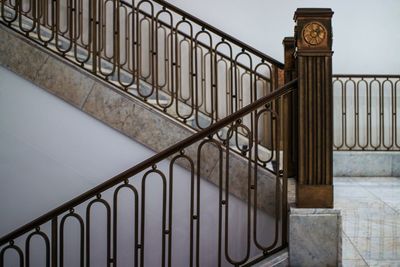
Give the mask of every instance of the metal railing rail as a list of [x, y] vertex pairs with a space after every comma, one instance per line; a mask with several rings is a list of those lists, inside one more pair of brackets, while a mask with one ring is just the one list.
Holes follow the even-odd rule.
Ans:
[[334, 74], [333, 79], [334, 109], [334, 150], [341, 151], [400, 151], [400, 75], [352, 74]]
[[[135, 214], [136, 222], [133, 226], [136, 233], [135, 247], [133, 249], [135, 256], [134, 266], [144, 266], [145, 214], [146, 209], [145, 200], [145, 191], [146, 177], [151, 174], [158, 175], [162, 182], [162, 220], [162, 228], [160, 234], [162, 238], [162, 266], [171, 266], [171, 252], [172, 224], [174, 217], [172, 213], [173, 177], [173, 167], [176, 160], [181, 159], [185, 160], [189, 163], [191, 175], [191, 193], [189, 201], [191, 205], [190, 215], [189, 219], [191, 224], [190, 239], [190, 266], [194, 265], [199, 266], [201, 261], [199, 253], [200, 218], [201, 214], [200, 203], [200, 178], [203, 161], [202, 157], [203, 149], [207, 143], [216, 147], [217, 154], [205, 156], [215, 158], [219, 163], [219, 199], [218, 203], [219, 211], [218, 240], [219, 255], [217, 265], [220, 265], [223, 260], [235, 266], [239, 265], [248, 264], [250, 259], [257, 261], [273, 253], [286, 245], [287, 209], [287, 178], [284, 171], [275, 175], [275, 221], [273, 225], [273, 237], [271, 243], [263, 244], [260, 240], [260, 234], [257, 226], [260, 204], [257, 197], [260, 190], [258, 182], [258, 167], [251, 168], [253, 160], [249, 159], [247, 177], [240, 177], [246, 181], [247, 198], [245, 198], [247, 219], [247, 241], [246, 250], [243, 257], [236, 259], [229, 254], [229, 221], [228, 217], [230, 193], [229, 170], [229, 160], [231, 153], [230, 147], [223, 144], [229, 144], [229, 139], [237, 139], [237, 129], [243, 127], [248, 131], [248, 146], [247, 151], [250, 156], [257, 157], [257, 136], [253, 136], [258, 130], [260, 118], [266, 113], [272, 113], [274, 118], [274, 131], [279, 138], [281, 119], [279, 111], [272, 109], [270, 103], [292, 92], [297, 87], [297, 80], [293, 80], [282, 87], [263, 97], [180, 142], [84, 193], [12, 232], [0, 238], [0, 246], [4, 246], [0, 252], [0, 263], [3, 265], [4, 255], [7, 250], [15, 250], [20, 257], [20, 262], [24, 261], [24, 255], [29, 262], [29, 248], [31, 237], [36, 235], [41, 236], [46, 245], [46, 262], [57, 260], [63, 254], [65, 230], [64, 226], [66, 219], [76, 218], [81, 228], [79, 245], [81, 249], [80, 259], [81, 263], [90, 261], [90, 221], [91, 207], [95, 202], [104, 206], [107, 212], [107, 234], [108, 238], [107, 251], [107, 266], [112, 262], [116, 265], [117, 257], [117, 228], [118, 223], [117, 206], [118, 193], [121, 188], [129, 188], [135, 196]], [[170, 160], [170, 173], [166, 174], [155, 165], [166, 159]], [[229, 128], [223, 143], [218, 142], [212, 137], [225, 127]], [[242, 122], [248, 115], [257, 118], [251, 129], [247, 128]], [[140, 178], [135, 175], [147, 171], [141, 178], [141, 187], [136, 188], [132, 181]], [[261, 256], [255, 258], [251, 256], [250, 241]], [[51, 230], [48, 235], [41, 227], [46, 223], [51, 225]], [[113, 200], [108, 200], [105, 196], [110, 189], [113, 194]], [[194, 146], [196, 152], [192, 155], [184, 153]], [[140, 225], [138, 220], [139, 206], [138, 199], [141, 199], [140, 218]], [[17, 244], [26, 244], [26, 249], [24, 253]], [[86, 219], [79, 214], [81, 209], [86, 212]], [[59, 263], [63, 265], [63, 255]], [[114, 226], [111, 230], [111, 219]], [[170, 197], [167, 201], [167, 191]], [[224, 218], [226, 224], [221, 224]], [[225, 252], [221, 250], [224, 244]], [[168, 220], [165, 218], [168, 211]], [[280, 142], [278, 137], [275, 142]], [[85, 239], [84, 230], [87, 234]], [[87, 251], [82, 250], [85, 246]]]
[[[283, 64], [165, 1], [144, 0], [131, 2], [103, 0], [98, 1], [78, 0], [55, 1], [51, 0], [5, 0], [0, 3], [1, 7], [0, 22], [64, 58], [131, 95], [153, 106], [181, 122], [197, 130], [203, 129], [273, 91], [279, 85], [283, 70]], [[277, 157], [270, 152], [274, 150], [272, 137], [271, 118], [266, 117], [260, 127], [265, 127], [259, 134], [259, 142], [265, 149], [262, 157], [257, 161], [262, 165], [271, 164]], [[244, 148], [236, 143], [236, 149], [240, 154], [244, 154]], [[247, 127], [251, 127], [253, 117], [244, 122]]]

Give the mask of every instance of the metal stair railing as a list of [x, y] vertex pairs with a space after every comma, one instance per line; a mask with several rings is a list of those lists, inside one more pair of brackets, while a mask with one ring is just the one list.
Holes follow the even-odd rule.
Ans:
[[[262, 97], [267, 95], [283, 83], [283, 64], [165, 1], [157, 0], [147, 0], [127, 2], [118, 0], [56, 0], [2, 0], [1, 5], [0, 22], [60, 56], [133, 96], [153, 106], [179, 121], [197, 130], [203, 129]], [[260, 144], [259, 164], [273, 171], [271, 163], [277, 160], [278, 155], [272, 153], [274, 144], [271, 117], [265, 116], [258, 137]], [[243, 131], [234, 145], [238, 154], [246, 154], [242, 143]], [[243, 122], [248, 128], [254, 122], [254, 118], [250, 118]]]
[[[259, 99], [180, 142], [101, 184], [8, 234], [0, 239], [0, 266], [4, 266], [5, 255], [14, 250], [21, 266], [28, 265], [37, 255], [32, 252], [32, 238], [36, 239], [35, 244], [42, 240], [42, 259], [46, 266], [65, 266], [66, 254], [66, 238], [73, 235], [65, 224], [74, 220], [78, 226], [76, 230], [77, 237], [74, 247], [79, 249], [74, 257], [82, 267], [85, 262], [88, 267], [94, 255], [100, 255], [93, 252], [94, 242], [91, 237], [92, 228], [100, 219], [92, 221], [92, 206], [97, 205], [104, 209], [106, 230], [104, 262], [105, 266], [117, 266], [119, 258], [119, 240], [125, 233], [118, 230], [121, 199], [117, 198], [122, 189], [128, 190], [133, 196], [134, 218], [131, 226], [135, 234], [132, 248], [125, 248], [132, 252], [134, 258], [131, 266], [145, 266], [145, 250], [149, 249], [145, 244], [149, 237], [145, 229], [149, 219], [146, 215], [148, 195], [146, 186], [148, 177], [159, 180], [162, 193], [150, 198], [159, 198], [160, 212], [157, 216], [161, 221], [159, 230], [160, 251], [152, 251], [159, 259], [161, 266], [172, 266], [177, 252], [172, 251], [172, 241], [181, 237], [175, 232], [173, 224], [177, 217], [184, 215], [172, 213], [175, 206], [181, 202], [190, 203], [190, 212], [184, 216], [190, 225], [190, 231], [186, 232], [185, 240], [189, 240], [190, 249], [187, 266], [201, 266], [205, 256], [200, 248], [211, 245], [201, 239], [201, 230], [208, 218], [204, 218], [204, 207], [201, 181], [201, 171], [207, 159], [216, 162], [219, 169], [218, 182], [218, 200], [214, 203], [208, 202], [207, 205], [216, 205], [218, 221], [214, 226], [216, 233], [218, 256], [213, 260], [216, 266], [249, 266], [287, 246], [287, 177], [285, 169], [275, 175], [274, 186], [271, 196], [274, 201], [273, 221], [268, 229], [263, 229], [259, 224], [266, 220], [259, 198], [260, 191], [265, 189], [259, 179], [258, 166], [251, 158], [257, 156], [258, 139], [256, 134], [263, 114], [271, 113], [274, 119], [274, 132], [278, 138], [280, 131], [285, 132], [285, 128], [280, 129], [281, 117], [278, 110], [273, 109], [271, 103], [292, 93], [297, 88], [297, 80], [293, 80], [282, 87]], [[230, 159], [233, 151], [228, 144], [230, 140], [237, 138], [240, 127], [247, 132], [247, 151], [248, 155], [246, 176], [240, 178], [245, 186], [244, 211], [246, 224], [244, 226], [230, 220], [230, 214], [238, 212], [230, 209], [231, 197], [230, 190], [232, 181], [230, 179]], [[190, 167], [190, 197], [174, 201], [174, 186], [174, 167], [177, 160], [184, 160]], [[235, 233], [244, 233], [242, 240], [243, 250], [237, 255], [230, 250], [230, 246], [239, 242]], [[229, 128], [220, 142], [213, 138], [225, 127]], [[248, 128], [243, 122], [248, 117], [256, 118], [252, 128]], [[164, 170], [156, 165], [167, 161], [168, 169]], [[276, 137], [275, 142], [281, 142]]]

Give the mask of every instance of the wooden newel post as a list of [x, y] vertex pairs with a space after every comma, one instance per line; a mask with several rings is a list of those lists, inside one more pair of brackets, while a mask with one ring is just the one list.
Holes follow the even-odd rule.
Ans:
[[296, 46], [295, 38], [293, 37], [285, 37], [283, 41], [284, 51], [284, 73], [285, 81], [283, 82], [287, 83], [291, 81], [295, 78], [296, 78], [297, 73], [296, 72], [295, 56]]
[[[297, 108], [296, 104], [297, 95], [297, 91], [295, 91], [290, 94], [285, 95], [283, 99], [284, 102], [283, 107], [284, 120], [283, 118], [284, 126], [284, 136], [283, 136], [285, 144], [284, 151], [284, 162], [285, 166], [284, 169], [287, 170], [287, 177], [297, 177], [297, 139], [293, 137], [297, 136]], [[284, 84], [289, 82], [296, 78], [297, 75], [295, 61], [295, 39], [292, 37], [287, 37], [283, 39], [284, 53]]]
[[332, 168], [333, 154], [332, 149], [333, 127], [332, 67], [332, 30], [331, 21], [333, 13], [331, 9], [323, 9], [301, 8], [295, 12], [294, 20], [296, 21], [295, 36], [298, 85], [298, 171], [297, 198], [297, 208], [333, 208], [333, 173]]

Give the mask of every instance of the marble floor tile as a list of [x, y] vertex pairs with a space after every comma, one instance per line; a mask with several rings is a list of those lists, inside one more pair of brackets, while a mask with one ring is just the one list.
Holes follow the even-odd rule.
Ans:
[[371, 260], [378, 261], [382, 260], [387, 260], [396, 261], [400, 263], [400, 241], [397, 235], [390, 237], [351, 237], [353, 243], [361, 255], [366, 261]]
[[394, 235], [400, 234], [400, 223], [387, 223], [383, 220], [379, 220], [373, 221], [370, 220], [354, 219], [350, 221], [345, 219], [343, 219], [347, 221], [343, 223], [343, 231], [350, 237], [391, 237]]
[[335, 192], [335, 208], [341, 209], [342, 213], [343, 233], [343, 266], [377, 266], [400, 267], [400, 178], [394, 178], [377, 177], [371, 178], [361, 178], [354, 177], [350, 178], [335, 178], [334, 184]]
[[396, 261], [388, 261], [390, 260], [380, 261], [371, 260], [367, 261], [368, 266], [375, 267], [400, 267], [400, 262]]
[[345, 267], [367, 267], [369, 266], [365, 261], [361, 259], [362, 260], [343, 260], [342, 266]]
[[366, 186], [371, 185], [375, 186], [378, 184], [384, 184], [385, 186], [392, 185], [399, 185], [400, 183], [400, 178], [398, 177], [367, 177], [369, 178], [361, 177], [354, 177], [350, 178], [353, 183], [355, 183]]
[[359, 253], [356, 248], [351, 242], [349, 238], [346, 234], [343, 233], [342, 240], [342, 257], [343, 261], [346, 260], [363, 260], [361, 255]]

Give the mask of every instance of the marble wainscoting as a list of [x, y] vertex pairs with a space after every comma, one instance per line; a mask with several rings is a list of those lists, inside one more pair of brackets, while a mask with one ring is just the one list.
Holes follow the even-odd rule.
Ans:
[[333, 156], [334, 176], [337, 177], [400, 177], [400, 152], [387, 152], [379, 151], [365, 152], [335, 151]]
[[394, 267], [400, 267], [400, 178], [392, 177], [382, 177], [368, 178], [364, 177], [350, 178], [334, 178], [335, 198], [335, 208], [340, 209], [342, 213], [343, 229], [343, 267], [371, 266]]

